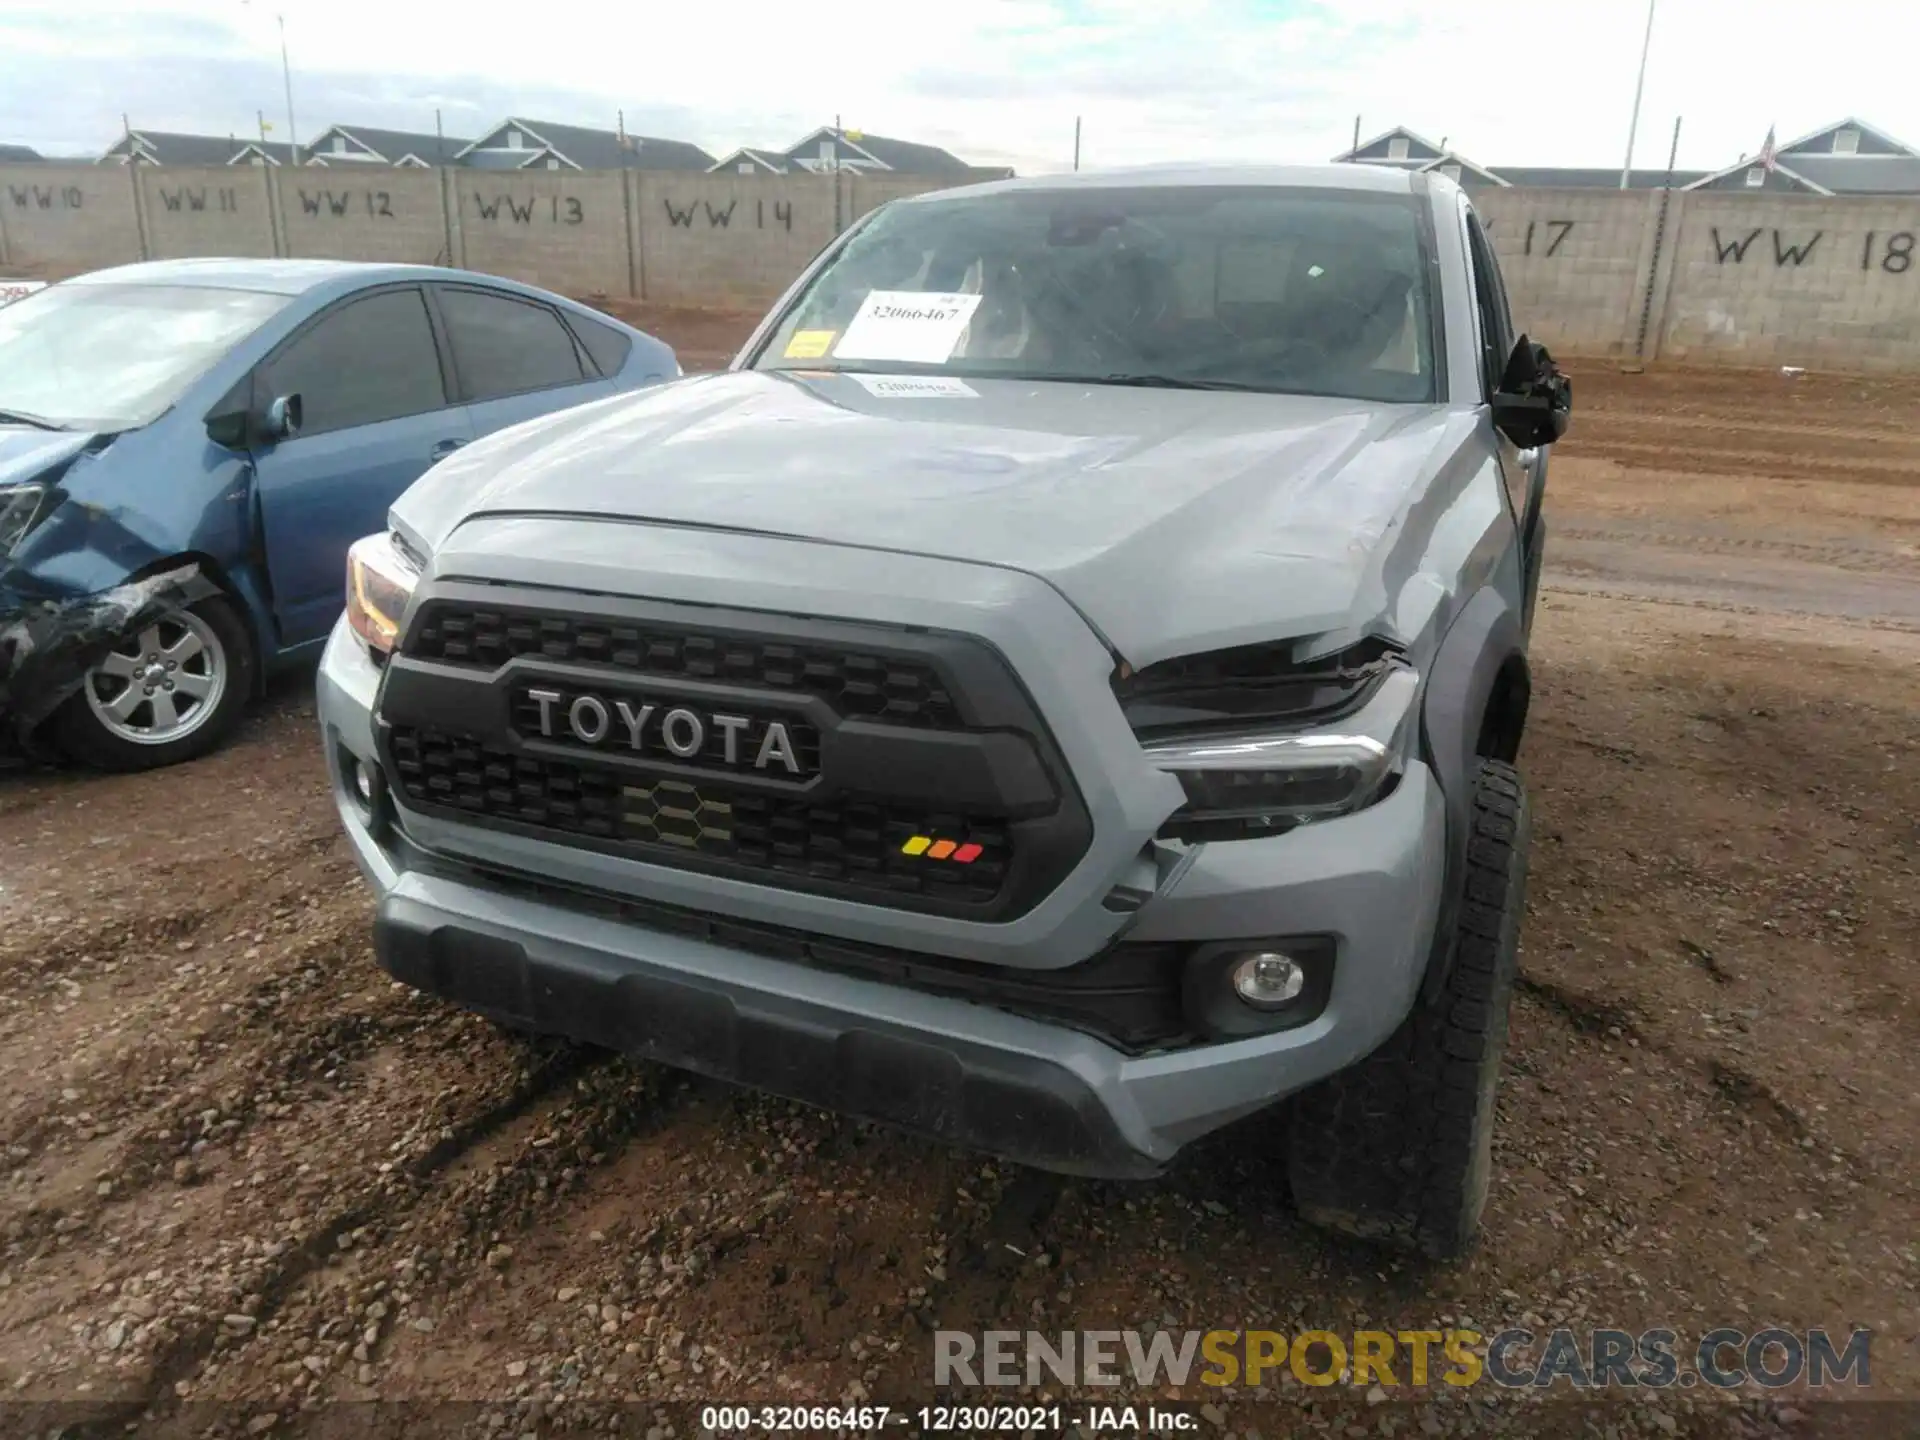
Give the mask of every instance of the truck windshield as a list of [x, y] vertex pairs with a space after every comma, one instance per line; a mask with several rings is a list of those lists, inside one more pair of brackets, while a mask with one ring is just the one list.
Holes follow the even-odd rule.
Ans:
[[897, 203], [866, 224], [791, 305], [754, 362], [759, 369], [880, 371], [1302, 393], [1394, 402], [1430, 402], [1435, 395], [1426, 250], [1415, 197], [1305, 188], [1192, 186], [1018, 191]]
[[93, 430], [124, 430], [149, 423], [171, 406], [195, 379], [240, 340], [288, 303], [288, 296], [227, 289], [135, 284], [54, 285], [0, 310], [0, 412], [28, 416], [56, 427]]

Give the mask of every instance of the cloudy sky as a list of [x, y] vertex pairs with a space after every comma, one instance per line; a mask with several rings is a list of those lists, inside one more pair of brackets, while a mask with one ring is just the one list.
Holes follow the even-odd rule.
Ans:
[[[630, 132], [690, 139], [719, 154], [739, 144], [786, 145], [839, 114], [849, 127], [943, 144], [976, 163], [1009, 163], [1029, 174], [1070, 164], [1075, 115], [1084, 117], [1083, 163], [1112, 166], [1171, 159], [1325, 160], [1348, 145], [1356, 115], [1368, 135], [1400, 123], [1486, 163], [1619, 164], [1646, 12], [1643, 0], [904, 0], [706, 0], [702, 3], [493, 0], [0, 0], [0, 137], [57, 153], [97, 153], [117, 135], [124, 112], [136, 127], [253, 135], [260, 110], [286, 138], [275, 13], [284, 15], [300, 136], [337, 121], [432, 131], [437, 108], [449, 135], [473, 136], [504, 114], [610, 127], [621, 109]], [[1675, 115], [1683, 116], [1681, 167], [1716, 168], [1758, 148], [1770, 124], [1784, 141], [1849, 113], [1920, 143], [1920, 85], [1914, 85], [1912, 0], [1855, 0], [1843, 7], [1789, 8], [1775, 0], [1659, 0], [1636, 161], [1663, 163]]]

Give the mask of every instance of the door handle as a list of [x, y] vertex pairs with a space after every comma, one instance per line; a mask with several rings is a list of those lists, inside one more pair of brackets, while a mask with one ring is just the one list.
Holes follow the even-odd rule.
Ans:
[[429, 456], [432, 460], [437, 461], [444, 458], [463, 446], [467, 442], [456, 438], [451, 438], [440, 441], [432, 449]]

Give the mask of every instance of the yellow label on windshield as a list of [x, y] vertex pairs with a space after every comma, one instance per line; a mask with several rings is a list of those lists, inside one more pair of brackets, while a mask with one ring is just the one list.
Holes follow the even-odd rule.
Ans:
[[790, 339], [784, 353], [784, 358], [799, 359], [816, 359], [826, 355], [837, 333], [833, 330], [805, 330], [795, 332]]

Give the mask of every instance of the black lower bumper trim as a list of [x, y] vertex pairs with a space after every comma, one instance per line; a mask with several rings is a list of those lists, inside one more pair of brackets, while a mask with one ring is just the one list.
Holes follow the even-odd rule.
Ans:
[[764, 1009], [753, 998], [690, 976], [669, 976], [613, 956], [447, 923], [438, 912], [401, 897], [388, 897], [375, 923], [376, 954], [382, 967], [396, 979], [470, 1009], [855, 1116], [880, 1121], [1039, 1168], [1103, 1178], [1147, 1178], [1165, 1167], [1129, 1144], [1089, 1086], [1063, 1065], [967, 1042], [878, 1029], [856, 1015]]

